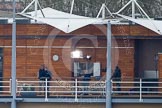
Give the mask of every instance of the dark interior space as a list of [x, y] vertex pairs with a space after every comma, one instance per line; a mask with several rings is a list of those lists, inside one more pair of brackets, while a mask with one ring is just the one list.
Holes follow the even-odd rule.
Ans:
[[145, 71], [156, 72], [158, 78], [158, 72], [156, 71], [157, 69], [157, 64], [156, 55], [160, 52], [162, 52], [162, 40], [160, 39], [137, 39], [135, 42], [135, 77], [138, 78], [145, 78], [145, 75], [143, 75], [147, 72]]

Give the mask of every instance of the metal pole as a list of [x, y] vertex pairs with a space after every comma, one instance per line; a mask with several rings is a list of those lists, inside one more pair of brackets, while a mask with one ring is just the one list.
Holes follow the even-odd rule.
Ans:
[[135, 4], [134, 0], [132, 2], [132, 18], [135, 18]]
[[38, 0], [35, 0], [35, 17], [37, 17], [38, 4]]
[[12, 32], [12, 63], [11, 67], [12, 71], [11, 75], [13, 76], [11, 76], [12, 82], [12, 88], [11, 93], [12, 97], [11, 108], [16, 108], [16, 19], [15, 21], [16, 13], [15, 8], [16, 4], [15, 0], [13, 0], [13, 17]]
[[74, 0], [72, 0], [71, 7], [70, 14], [72, 14], [74, 5]]
[[103, 8], [103, 5], [102, 5], [98, 13], [96, 18], [98, 18]]
[[106, 8], [105, 4], [102, 4], [103, 7], [102, 12], [102, 19], [105, 19], [105, 6]]
[[107, 64], [106, 79], [106, 108], [112, 108], [112, 104], [111, 101], [112, 103], [111, 98], [111, 25], [110, 21], [108, 21], [107, 26]]
[[33, 0], [21, 13], [24, 13], [35, 1], [36, 0]]
[[[35, 19], [37, 16], [38, 4], [38, 0], [35, 0]], [[34, 21], [37, 22], [37, 20]]]
[[114, 14], [118, 14], [126, 8], [132, 1], [133, 0], [130, 0], [128, 3], [117, 12]]

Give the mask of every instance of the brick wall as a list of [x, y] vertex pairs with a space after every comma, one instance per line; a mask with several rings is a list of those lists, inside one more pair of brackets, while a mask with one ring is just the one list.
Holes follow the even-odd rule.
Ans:
[[[67, 36], [68, 35], [59, 30], [58, 29], [48, 25], [40, 24], [27, 24], [21, 25], [23, 24], [17, 24], [17, 36], [21, 36], [28, 35], [35, 36], [40, 35], [38, 36], [43, 36], [59, 35], [65, 35]], [[112, 25], [112, 34], [115, 36], [159, 36], [159, 35], [152, 31], [144, 27], [137, 25]], [[70, 35], [77, 35], [84, 36], [84, 34], [94, 35], [101, 36], [106, 35], [107, 29], [105, 25], [89, 25], [72, 32], [72, 33], [67, 34]], [[4, 25], [0, 25], [0, 36], [7, 36], [12, 34], [12, 25], [10, 24], [6, 24]]]
[[[70, 53], [73, 49], [75, 41], [77, 40], [76, 37], [82, 39], [75, 45], [82, 50], [87, 54], [92, 55], [92, 62], [101, 62], [101, 67], [103, 71], [106, 67], [106, 39], [104, 36], [106, 33], [106, 25], [98, 25], [92, 26], [94, 25], [87, 26], [71, 33], [67, 35], [57, 29], [47, 25], [39, 24], [29, 24], [27, 25], [17, 25], [17, 38], [18, 36], [17, 43], [17, 77], [36, 77], [40, 65], [45, 64], [48, 66], [55, 76], [67, 77], [71, 77], [73, 60], [70, 57]], [[120, 39], [112, 39], [112, 69], [114, 70], [115, 66], [118, 64], [122, 71], [122, 78], [134, 78], [134, 52], [135, 43], [133, 39], [122, 38], [128, 36], [156, 36], [158, 35], [143, 27], [136, 25], [135, 26], [131, 25], [112, 25], [112, 33], [114, 37], [119, 36], [123, 37]], [[4, 62], [3, 67], [4, 73], [4, 77], [10, 77], [11, 73], [11, 38], [0, 38], [0, 45], [4, 47]], [[11, 25], [0, 25], [0, 37], [3, 36], [11, 37]], [[52, 56], [56, 54], [59, 55], [59, 61], [53, 61]], [[90, 42], [86, 39], [82, 38], [89, 36]], [[105, 72], [102, 72], [102, 75], [105, 75]], [[59, 35], [59, 37], [55, 37], [55, 35]], [[24, 36], [28, 36], [27, 38]]]
[[[71, 41], [69, 38], [58, 38], [51, 42], [53, 40], [49, 39], [39, 39], [35, 40], [31, 39], [18, 39], [17, 42], [17, 77], [37, 77], [37, 73], [40, 65], [42, 64], [46, 64], [50, 69], [53, 72], [54, 76], [69, 77], [71, 77], [72, 67], [72, 60], [70, 56], [72, 50]], [[128, 43], [125, 43], [125, 40], [121, 39], [117, 39], [113, 44], [114, 44], [112, 50], [112, 69], [114, 70], [115, 66], [118, 64], [122, 71], [122, 76], [125, 77], [134, 77], [134, 40], [129, 40]], [[101, 67], [102, 69], [106, 68], [106, 40], [104, 39], [97, 39], [98, 45], [99, 46], [93, 47], [95, 46], [88, 44], [88, 39], [81, 39], [76, 46], [76, 48], [81, 50], [83, 51], [85, 55], [91, 55], [92, 57], [92, 61], [95, 62], [99, 62], [101, 63]], [[4, 77], [10, 77], [11, 73], [11, 41], [10, 39], [6, 39], [4, 43], [4, 63], [3, 67], [4, 73]], [[59, 55], [59, 60], [57, 61], [53, 61], [52, 58], [55, 54]], [[105, 72], [101, 73], [104, 75]]]
[[[17, 53], [16, 51], [17, 59], [17, 77], [37, 77], [37, 73], [41, 64], [45, 64], [53, 73], [54, 76], [58, 76], [57, 75], [64, 77], [70, 77], [71, 75], [71, 60], [70, 56], [71, 48], [63, 48], [64, 41], [63, 40], [65, 39], [56, 39], [59, 41], [53, 41], [53, 43], [51, 42], [54, 46], [54, 47], [49, 45], [50, 41], [49, 39], [36, 39], [38, 40], [29, 39], [23, 40], [25, 39], [20, 39], [18, 40], [17, 41]], [[11, 73], [11, 41], [10, 39], [6, 39], [5, 41], [4, 48], [3, 71], [3, 76], [6, 77], [10, 77]], [[54, 54], [56, 54], [59, 56], [59, 60], [54, 62], [52, 58]], [[70, 42], [67, 43], [70, 44]]]

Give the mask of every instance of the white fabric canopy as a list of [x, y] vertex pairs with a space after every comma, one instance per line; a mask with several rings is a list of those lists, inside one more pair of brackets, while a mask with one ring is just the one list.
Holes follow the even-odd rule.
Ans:
[[63, 12], [50, 8], [46, 8], [42, 9], [43, 12], [45, 17], [44, 18], [41, 12], [41, 10], [38, 10], [37, 13], [37, 17], [35, 17], [35, 11], [30, 12], [26, 13], [19, 13], [20, 15], [36, 20], [47, 24], [59, 29], [60, 30], [64, 31], [65, 33], [69, 33], [80, 28], [90, 24], [96, 23], [103, 22], [103, 20], [98, 18], [93, 18], [80, 16], [76, 15]]
[[149, 29], [159, 34], [162, 34], [162, 21], [149, 19], [134, 19], [134, 18], [119, 14], [116, 14], [119, 16], [123, 18], [131, 21], [136, 23]]

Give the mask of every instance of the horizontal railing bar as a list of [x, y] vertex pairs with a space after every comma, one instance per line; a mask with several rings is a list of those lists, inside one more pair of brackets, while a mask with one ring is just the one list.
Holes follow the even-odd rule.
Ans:
[[10, 83], [10, 81], [0, 81], [1, 82], [6, 83]]
[[[104, 89], [106, 87], [104, 86], [97, 86], [99, 87], [95, 86], [76, 86], [79, 88], [95, 88]], [[63, 88], [75, 88], [75, 86], [48, 86], [46, 87], [55, 88], [53, 87], [60, 88], [58, 87]], [[42, 88], [47, 86], [16, 86], [19, 88], [26, 87], [24, 88], [33, 87], [42, 87]], [[8, 87], [9, 87], [9, 86], [8, 85]]]
[[[120, 88], [130, 88], [134, 89], [132, 88], [141, 88], [139, 87], [127, 86], [120, 86]], [[112, 88], [119, 88], [118, 86], [112, 86]]]
[[7, 93], [5, 92], [10, 93], [10, 91], [0, 91], [2, 93], [4, 92]]
[[141, 88], [149, 88], [147, 89], [152, 88], [162, 88], [162, 87], [156, 87], [146, 86]]
[[[57, 82], [62, 83], [68, 83], [66, 82], [71, 83], [75, 83], [75, 81], [46, 81], [48, 82], [59, 83]], [[18, 83], [29, 82], [47, 82], [45, 81], [19, 81], [21, 80], [17, 81]]]
[[[129, 84], [136, 83], [134, 82], [112, 82], [112, 84], [120, 83], [121, 84], [125, 84], [125, 83]], [[149, 84], [153, 84], [151, 83], [155, 84], [162, 83], [162, 82], [141, 82], [142, 84], [146, 84], [144, 83]], [[138, 84], [140, 83], [139, 81]]]
[[10, 88], [10, 86], [0, 86], [0, 88]]
[[123, 82], [119, 81], [114, 81], [111, 83], [115, 84], [118, 83], [122, 83], [120, 84], [124, 83], [122, 84], [127, 83], [127, 84], [138, 83], [139, 84], [141, 82], [138, 82], [134, 81], [136, 82], [130, 81], [125, 81], [127, 82], [121, 81]]

